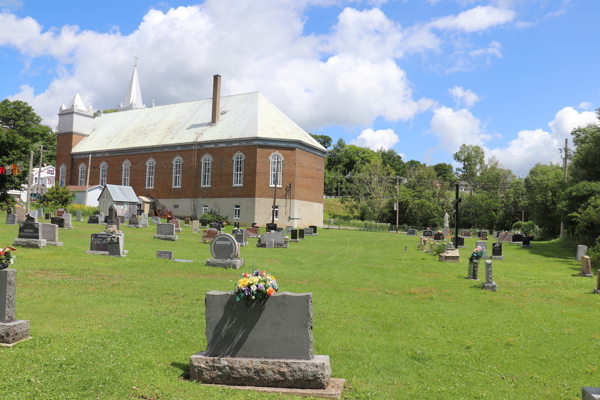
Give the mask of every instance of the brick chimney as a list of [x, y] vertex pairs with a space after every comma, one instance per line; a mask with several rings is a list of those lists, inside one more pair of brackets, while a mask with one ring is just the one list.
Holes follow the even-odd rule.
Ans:
[[215, 124], [218, 122], [220, 114], [220, 95], [221, 75], [214, 75], [213, 80], [213, 86], [212, 109], [212, 114], [211, 123]]

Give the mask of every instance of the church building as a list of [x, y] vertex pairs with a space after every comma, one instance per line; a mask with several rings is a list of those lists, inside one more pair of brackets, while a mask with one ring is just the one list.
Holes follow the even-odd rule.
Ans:
[[323, 226], [324, 158], [327, 150], [258, 92], [220, 97], [221, 76], [214, 75], [213, 98], [167, 105], [147, 107], [143, 104], [137, 69], [135, 65], [125, 98], [118, 111], [94, 116], [91, 106], [87, 108], [78, 93], [67, 107], [60, 107], [57, 141], [58, 184], [84, 186], [89, 172], [89, 186], [110, 184], [131, 186], [137, 195], [152, 199], [156, 206], [171, 211], [175, 217], [195, 217], [212, 210], [227, 217], [228, 221], [249, 225], [254, 221], [262, 226], [270, 221], [275, 200], [275, 222], [282, 226], [304, 227], [310, 225]]

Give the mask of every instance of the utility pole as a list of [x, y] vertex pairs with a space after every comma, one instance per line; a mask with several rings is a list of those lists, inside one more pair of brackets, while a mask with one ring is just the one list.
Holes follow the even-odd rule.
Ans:
[[41, 171], [43, 159], [43, 154], [44, 150], [43, 149], [43, 145], [40, 145], [40, 163], [38, 173], [38, 195], [39, 193], [41, 198]]
[[29, 213], [32, 182], [33, 168], [33, 157], [34, 153], [32, 150], [30, 153], [29, 171], [28, 176], [27, 202], [27, 213], [28, 211]]
[[278, 181], [279, 160], [279, 156], [275, 156], [277, 157], [276, 162], [276, 170], [274, 186], [274, 194], [272, 210], [272, 224], [274, 224], [275, 209], [276, 201], [276, 192]]
[[398, 233], [399, 214], [399, 206], [398, 202], [399, 192], [399, 176], [396, 176], [396, 187], [397, 191], [396, 200], [396, 233]]
[[460, 184], [458, 183], [457, 182], [456, 186], [455, 215], [455, 245], [457, 249], [458, 247], [459, 227], [459, 204], [461, 200], [459, 197], [459, 188]]
[[86, 184], [86, 189], [84, 199], [84, 206], [87, 206], [88, 198], [89, 179], [90, 175], [91, 165], [91, 155], [90, 153], [89, 157], [87, 173]]
[[[568, 174], [568, 140], [569, 139], [565, 138], [565, 143], [563, 160], [564, 164], [564, 180], [565, 184], [567, 182]], [[561, 238], [564, 237], [564, 225], [563, 218], [561, 215], [560, 236]], [[563, 149], [559, 149], [559, 153], [563, 151]]]

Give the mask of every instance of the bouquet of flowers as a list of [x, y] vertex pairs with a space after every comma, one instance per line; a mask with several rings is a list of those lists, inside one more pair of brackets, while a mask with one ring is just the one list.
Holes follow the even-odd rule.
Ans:
[[122, 232], [118, 230], [113, 228], [110, 228], [106, 230], [106, 233], [111, 234], [120, 233]]
[[8, 246], [0, 250], [0, 270], [8, 268], [8, 266], [14, 264], [14, 260], [17, 258], [11, 253], [16, 250], [16, 249], [12, 247]]
[[476, 259], [483, 257], [485, 252], [485, 248], [481, 246], [477, 246], [473, 251], [471, 257], [471, 258]]
[[255, 271], [251, 274], [246, 273], [242, 274], [242, 278], [238, 280], [235, 291], [237, 302], [243, 298], [247, 301], [257, 299], [266, 300], [270, 296], [274, 294], [279, 290], [279, 286], [277, 285], [275, 277], [270, 275], [265, 271]]

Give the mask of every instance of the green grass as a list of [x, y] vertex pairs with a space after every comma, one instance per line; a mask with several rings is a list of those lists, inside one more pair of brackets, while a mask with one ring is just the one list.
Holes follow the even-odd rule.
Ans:
[[[468, 249], [461, 249], [461, 264], [439, 263], [433, 256], [417, 251], [418, 238], [395, 234], [321, 229], [318, 234], [286, 249], [263, 250], [252, 245], [241, 249], [248, 272], [253, 266], [273, 273], [284, 291], [313, 293], [313, 318], [316, 353], [331, 356], [333, 376], [347, 378], [345, 399], [578, 399], [580, 386], [597, 385], [600, 364], [599, 295], [591, 294], [596, 280], [577, 276], [579, 268], [572, 252], [552, 242], [533, 242], [533, 250], [505, 244], [505, 261], [494, 261], [494, 277], [499, 289], [496, 294], [479, 289], [480, 284], [466, 280]], [[100, 227], [75, 222], [76, 229], [60, 231], [65, 248], [23, 249], [16, 251], [18, 276], [17, 318], [29, 319], [31, 339], [12, 348], [0, 348], [0, 399], [291, 399], [286, 397], [210, 387], [184, 379], [189, 355], [205, 349], [203, 294], [209, 290], [232, 290], [240, 272], [202, 266], [210, 251], [187, 226], [176, 243], [151, 239], [155, 229], [124, 229], [129, 257], [115, 258], [85, 254], [92, 233]], [[189, 265], [154, 258], [156, 250], [173, 250], [177, 258], [197, 260]], [[18, 231], [16, 226], [0, 224], [0, 244], [10, 244]], [[476, 239], [466, 239], [467, 246], [474, 247]]]

